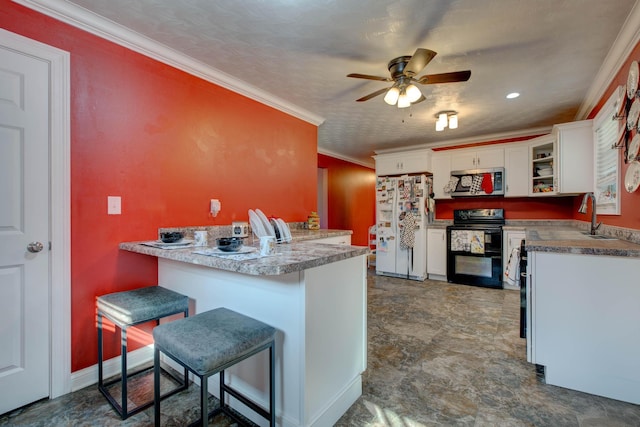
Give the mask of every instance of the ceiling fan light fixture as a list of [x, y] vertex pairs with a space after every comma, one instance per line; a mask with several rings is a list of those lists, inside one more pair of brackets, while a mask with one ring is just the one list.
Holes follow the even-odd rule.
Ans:
[[398, 108], [406, 108], [410, 106], [411, 102], [408, 96], [405, 92], [404, 89], [399, 95], [397, 104]]
[[394, 86], [388, 90], [384, 98], [384, 100], [387, 104], [391, 105], [395, 105], [398, 100], [400, 92], [398, 88]]
[[418, 87], [412, 84], [411, 84], [406, 87], [405, 91], [407, 96], [409, 100], [409, 102], [413, 103], [415, 102], [422, 97], [422, 93]]

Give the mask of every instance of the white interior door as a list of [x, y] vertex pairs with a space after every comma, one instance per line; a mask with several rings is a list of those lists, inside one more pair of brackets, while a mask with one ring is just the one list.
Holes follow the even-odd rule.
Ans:
[[[49, 395], [50, 385], [49, 301], [50, 295], [50, 256], [49, 245], [50, 237], [49, 200], [50, 196], [49, 173], [49, 95], [49, 62], [0, 46], [0, 201], [0, 310], [0, 414]], [[38, 251], [39, 242], [43, 248]]]

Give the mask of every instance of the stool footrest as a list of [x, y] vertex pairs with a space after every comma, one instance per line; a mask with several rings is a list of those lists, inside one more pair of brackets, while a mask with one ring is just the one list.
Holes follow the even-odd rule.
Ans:
[[[102, 384], [98, 384], [98, 388], [101, 393], [108, 401], [120, 416], [122, 417], [126, 415], [127, 418], [152, 406], [155, 403], [153, 399], [128, 410], [126, 414], [124, 412], [122, 406], [113, 396], [107, 388], [109, 386], [113, 385], [122, 381], [122, 377], [117, 377], [117, 378], [102, 382]], [[173, 389], [161, 395], [159, 399], [164, 399], [184, 390], [188, 389], [188, 379], [179, 377], [170, 371], [163, 368], [160, 369], [179, 384]], [[154, 366], [146, 367], [131, 373], [128, 373], [126, 379], [130, 379], [133, 377], [149, 372], [153, 372]]]
[[[225, 383], [222, 387], [225, 393], [229, 393], [229, 394], [259, 414], [264, 418], [269, 419], [271, 414], [266, 410], [252, 401], [233, 388], [226, 384]], [[221, 404], [221, 409], [223, 410], [230, 407], [222, 401]]]

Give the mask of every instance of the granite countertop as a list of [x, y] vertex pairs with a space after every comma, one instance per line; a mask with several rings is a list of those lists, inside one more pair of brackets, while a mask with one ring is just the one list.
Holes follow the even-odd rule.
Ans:
[[601, 255], [631, 257], [640, 257], [640, 245], [626, 240], [600, 234], [594, 238], [589, 236], [587, 231], [577, 227], [561, 226], [526, 226], [525, 248], [530, 251], [564, 253], [590, 255]]
[[292, 238], [294, 242], [334, 237], [348, 235], [352, 235], [352, 230], [319, 229], [318, 230], [300, 229], [291, 229]]
[[[189, 247], [181, 249], [164, 249], [143, 245], [144, 242], [124, 242], [119, 245], [120, 249], [142, 254], [229, 271], [252, 275], [280, 275], [307, 269], [370, 253], [368, 247], [346, 245], [305, 242], [305, 240], [318, 239], [351, 234], [351, 231], [337, 230], [296, 230], [292, 232], [294, 242], [276, 245], [276, 254], [271, 256], [258, 257], [258, 242], [252, 243], [250, 237], [246, 246], [257, 250], [251, 254], [237, 254], [218, 256], [199, 255], [193, 252], [213, 247]], [[244, 259], [254, 257], [254, 259]]]

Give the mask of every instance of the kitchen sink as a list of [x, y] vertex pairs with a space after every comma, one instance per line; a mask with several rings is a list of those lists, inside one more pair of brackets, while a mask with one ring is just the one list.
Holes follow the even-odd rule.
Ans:
[[588, 232], [582, 232], [582, 234], [592, 239], [603, 240], [618, 240], [614, 237], [613, 237], [602, 235], [592, 235]]

